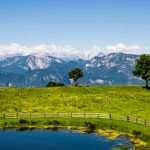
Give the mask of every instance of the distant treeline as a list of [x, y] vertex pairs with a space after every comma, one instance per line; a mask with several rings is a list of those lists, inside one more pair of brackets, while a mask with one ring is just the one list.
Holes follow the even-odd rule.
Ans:
[[47, 82], [49, 83], [45, 86], [50, 87], [51, 87], [64, 86], [64, 83], [60, 83], [52, 82]]

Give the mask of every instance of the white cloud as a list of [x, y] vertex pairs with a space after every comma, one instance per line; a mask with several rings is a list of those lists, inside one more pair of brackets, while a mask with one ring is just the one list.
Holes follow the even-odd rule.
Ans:
[[138, 45], [130, 45], [128, 46], [121, 43], [120, 43], [116, 45], [109, 45], [104, 48], [100, 48], [96, 46], [94, 46], [89, 50], [85, 51], [77, 49], [69, 45], [60, 46], [54, 45], [50, 45], [42, 44], [30, 47], [22, 45], [15, 43], [8, 45], [0, 45], [0, 54], [1, 58], [3, 56], [7, 57], [10, 56], [16, 56], [20, 55], [23, 56], [30, 55], [34, 55], [32, 54], [42, 57], [40, 56], [47, 55], [47, 54], [54, 57], [59, 58], [66, 60], [76, 59], [89, 59], [95, 56], [99, 55], [99, 56], [103, 53], [107, 54], [110, 53], [119, 52], [135, 54], [150, 53], [150, 51], [146, 48], [141, 47]]
[[140, 45], [126, 45], [122, 43], [120, 43], [116, 45], [109, 45], [104, 48], [105, 52], [108, 53], [114, 53], [121, 52], [131, 54], [137, 54], [150, 53], [150, 50], [149, 52], [148, 48], [139, 46]]
[[44, 44], [38, 45], [31, 47], [29, 47], [21, 45], [14, 43], [10, 45], [0, 45], [0, 56], [16, 56], [20, 55], [22, 56], [31, 55], [35, 55], [42, 56], [46, 54], [49, 54], [51, 56], [64, 59], [87, 59], [91, 58], [95, 56], [99, 53], [100, 49], [100, 48], [94, 46], [91, 50], [84, 51], [76, 49], [77, 48], [72, 47], [69, 45], [60, 46], [54, 45], [48, 45]]

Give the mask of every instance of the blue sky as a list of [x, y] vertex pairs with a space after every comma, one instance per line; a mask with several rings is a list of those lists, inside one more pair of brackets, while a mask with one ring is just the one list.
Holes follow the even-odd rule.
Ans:
[[6, 44], [17, 43], [28, 46], [31, 46], [43, 43], [48, 44], [64, 45], [67, 44], [80, 49], [86, 50], [95, 45], [101, 47], [109, 45], [114, 45], [119, 43], [123, 43], [127, 45], [137, 44], [143, 47], [147, 46], [150, 47], [150, 0], [0, 0], [0, 45]]

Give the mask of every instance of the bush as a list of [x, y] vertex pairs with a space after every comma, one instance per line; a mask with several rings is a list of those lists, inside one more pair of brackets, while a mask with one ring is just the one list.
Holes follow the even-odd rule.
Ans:
[[29, 124], [29, 121], [24, 119], [20, 119], [19, 122], [19, 124]]
[[6, 122], [4, 122], [4, 126], [7, 126], [9, 124]]
[[133, 130], [132, 134], [133, 132], [133, 136], [134, 134], [136, 138], [140, 136], [142, 133], [139, 131]]
[[47, 85], [47, 87], [53, 87], [64, 86], [64, 83], [59, 83], [53, 82], [49, 82]]
[[84, 122], [84, 126], [88, 128], [90, 130], [94, 130], [96, 126], [96, 125], [90, 122]]
[[61, 123], [57, 120], [51, 120], [53, 121], [48, 120], [47, 123], [49, 125], [59, 125]]
[[10, 121], [9, 124], [13, 126], [17, 125], [19, 123], [15, 121], [14, 123], [14, 121]]
[[48, 125], [52, 125], [52, 121], [48, 120], [47, 123]]
[[57, 120], [54, 120], [52, 121], [53, 125], [59, 125], [61, 123]]
[[29, 122], [32, 124], [30, 125], [34, 125], [38, 122], [34, 121]]

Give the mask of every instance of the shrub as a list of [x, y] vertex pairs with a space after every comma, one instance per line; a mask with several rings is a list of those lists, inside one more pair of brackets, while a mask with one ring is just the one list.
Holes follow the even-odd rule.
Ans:
[[7, 126], [9, 124], [6, 122], [4, 122], [4, 126]]
[[57, 120], [53, 120], [52, 123], [54, 125], [59, 125], [61, 123]]
[[57, 120], [51, 120], [53, 121], [48, 120], [47, 123], [49, 125], [59, 125], [61, 123]]
[[10, 121], [9, 124], [14, 125], [12, 126], [19, 124], [15, 121], [14, 123], [14, 121]]
[[64, 83], [60, 83], [52, 82], [47, 82], [49, 83], [45, 86], [49, 87], [53, 87], [64, 86]]
[[94, 130], [96, 126], [96, 125], [90, 122], [84, 122], [84, 126], [88, 128], [90, 130]]
[[52, 121], [48, 120], [47, 123], [48, 125], [52, 125]]
[[34, 121], [29, 122], [32, 124], [30, 125], [34, 125], [38, 122]]
[[133, 130], [133, 136], [134, 134], [136, 138], [137, 137], [141, 135], [142, 133], [139, 131]]
[[29, 121], [24, 119], [20, 119], [19, 122], [19, 124], [29, 124]]

